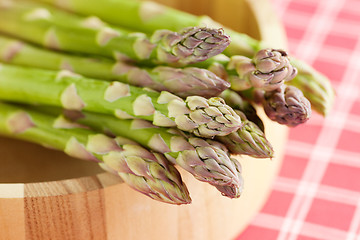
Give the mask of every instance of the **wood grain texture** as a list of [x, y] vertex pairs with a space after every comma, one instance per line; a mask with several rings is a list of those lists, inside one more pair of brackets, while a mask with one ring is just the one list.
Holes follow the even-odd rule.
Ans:
[[[0, 216], [0, 240], [44, 240], [48, 239], [85, 240], [91, 239], [108, 240], [130, 239], [183, 240], [231, 240], [242, 230], [265, 202], [270, 191], [271, 184], [281, 165], [283, 152], [287, 136], [287, 128], [265, 119], [267, 137], [274, 146], [276, 157], [272, 160], [263, 160], [246, 157], [238, 157], [243, 167], [245, 183], [244, 191], [240, 199], [232, 200], [222, 196], [216, 189], [207, 184], [197, 181], [194, 177], [180, 169], [183, 178], [188, 187], [193, 200], [192, 204], [184, 206], [175, 206], [157, 202], [131, 189], [115, 176], [102, 172], [96, 164], [75, 160], [61, 153], [43, 148], [32, 144], [0, 138], [0, 155], [3, 168], [0, 168]], [[197, 14], [207, 14], [223, 24], [266, 41], [276, 46], [287, 46], [283, 29], [272, 12], [268, 0], [226, 0], [226, 5], [224, 0], [157, 0], [162, 3]], [[26, 183], [14, 185], [5, 183]]]
[[0, 198], [0, 240], [26, 240], [25, 227], [25, 219], [24, 202], [24, 198]]
[[103, 189], [99, 189], [78, 194], [74, 194], [40, 197], [26, 197], [24, 206], [25, 216], [26, 238], [29, 239], [52, 239], [56, 240], [73, 239], [106, 239], [106, 227], [104, 214], [105, 214], [104, 198]]

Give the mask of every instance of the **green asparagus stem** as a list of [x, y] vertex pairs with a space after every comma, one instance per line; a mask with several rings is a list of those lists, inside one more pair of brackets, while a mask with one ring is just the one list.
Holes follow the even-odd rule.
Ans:
[[229, 37], [224, 33], [222, 29], [214, 29], [203, 27], [190, 27], [179, 30], [179, 32], [173, 32], [169, 30], [157, 30], [149, 38], [143, 33], [131, 33], [118, 27], [114, 28], [105, 24], [93, 23], [93, 17], [88, 18], [84, 18], [49, 7], [24, 1], [15, 1], [7, 7], [0, 9], [1, 18], [0, 25], [0, 31], [52, 49], [61, 50], [78, 53], [93, 54], [118, 59], [130, 59], [145, 64], [150, 64], [154, 65], [163, 64], [184, 65], [205, 60], [210, 57], [219, 54], [229, 45], [230, 41]]
[[299, 69], [299, 74], [292, 80], [286, 83], [296, 87], [302, 91], [304, 95], [310, 102], [313, 109], [317, 112], [325, 116], [329, 113], [332, 107], [334, 100], [335, 96], [335, 92], [330, 82], [327, 77], [320, 73], [316, 71], [311, 67], [307, 64], [301, 61], [295, 59], [292, 61], [294, 66]]
[[[154, 126], [150, 122], [138, 119], [131, 120], [129, 119], [118, 119], [109, 115], [86, 112], [63, 110], [54, 107], [34, 106], [32, 108], [49, 114], [65, 116], [65, 118], [82, 125], [88, 126], [97, 131], [105, 133], [111, 136], [121, 136], [132, 140], [151, 150], [164, 154], [167, 159], [174, 164], [178, 165], [190, 173], [196, 178], [201, 181], [206, 182], [216, 187], [220, 186], [224, 186], [221, 190], [223, 194], [231, 198], [240, 196], [242, 185], [242, 179], [239, 164], [228, 156], [228, 151], [224, 145], [217, 141], [189, 136], [174, 128], [167, 128]], [[236, 194], [232, 193], [228, 195], [229, 190], [226, 189], [232, 189]]]
[[228, 82], [218, 77], [213, 73], [205, 69], [192, 67], [180, 68], [176, 68], [164, 66], [159, 66], [152, 68], [139, 67], [129, 63], [100, 58], [93, 58], [82, 56], [76, 56], [64, 53], [57, 52], [39, 48], [22, 41], [11, 38], [0, 36], [0, 61], [12, 64], [54, 70], [59, 70], [64, 69], [89, 77], [108, 80], [115, 80], [137, 86], [146, 87], [159, 91], [169, 91], [181, 97], [185, 97], [195, 95], [202, 96], [207, 98], [219, 95], [224, 90], [230, 86]]
[[7, 65], [4, 64], [0, 66], [0, 99], [22, 103], [35, 103], [62, 107], [66, 109], [77, 110], [85, 110], [114, 115], [119, 118], [139, 118], [150, 121], [156, 126], [177, 127], [181, 130], [191, 132], [198, 136], [211, 138], [218, 135], [226, 135], [238, 129], [241, 125], [240, 117], [228, 106], [224, 103], [223, 99], [216, 97], [208, 99], [197, 96], [191, 96], [184, 99], [165, 91], [160, 93], [146, 89], [133, 86], [118, 82], [109, 82], [87, 78], [65, 71], [58, 72]]
[[[154, 2], [149, 1], [123, 0], [112, 1], [108, 0], [99, 1], [95, 0], [68, 0], [64, 1], [52, 0], [36, 0], [51, 4], [64, 9], [88, 15], [96, 15], [108, 22], [129, 28], [144, 32], [153, 32], [159, 29], [168, 29], [173, 31], [177, 31], [185, 27], [194, 26], [212, 26], [221, 27], [221, 24], [217, 23], [206, 16], [195, 16], [185, 12], [170, 8]], [[302, 90], [306, 96], [311, 102], [314, 109], [322, 115], [326, 115], [332, 107], [334, 98], [334, 91], [328, 78], [323, 75], [313, 68], [304, 63], [298, 59], [292, 58], [291, 63], [297, 68], [298, 72], [297, 76], [290, 84], [295, 86]], [[270, 46], [262, 42], [252, 38], [245, 34], [237, 32], [224, 27], [225, 32], [231, 36], [231, 44], [225, 49], [224, 53], [229, 56], [239, 55], [243, 55], [247, 57], [253, 57], [257, 51]], [[243, 85], [239, 85], [237, 91], [241, 87], [248, 87], [244, 81]]]
[[97, 162], [107, 169], [114, 171], [130, 186], [136, 190], [156, 200], [173, 204], [187, 204], [191, 202], [187, 188], [182, 181], [179, 173], [174, 166], [168, 164], [166, 159], [160, 154], [152, 153], [128, 139], [120, 137], [111, 138], [85, 128], [79, 124], [74, 124], [63, 119], [54, 117], [21, 107], [4, 103], [0, 103], [0, 134], [6, 136], [24, 140], [60, 150], [73, 157]]
[[285, 86], [284, 84], [281, 88], [271, 92], [266, 92], [264, 95], [264, 100], [263, 105], [265, 112], [270, 119], [279, 123], [282, 124], [293, 127], [306, 122], [310, 118], [311, 114], [311, 105], [307, 98], [305, 98], [302, 92], [297, 88], [293, 86]]
[[262, 124], [261, 120], [256, 114], [256, 110], [247, 102], [242, 99], [237, 93], [230, 90], [226, 90], [222, 95], [224, 99], [236, 112], [240, 116], [242, 120], [244, 125], [238, 130], [226, 136], [220, 137], [215, 138], [223, 143], [229, 149], [231, 153], [235, 154], [239, 154], [248, 155], [257, 158], [272, 158], [274, 154], [273, 148], [270, 142], [266, 138], [264, 133], [258, 125], [252, 121], [248, 120], [246, 113], [251, 117], [255, 119]]

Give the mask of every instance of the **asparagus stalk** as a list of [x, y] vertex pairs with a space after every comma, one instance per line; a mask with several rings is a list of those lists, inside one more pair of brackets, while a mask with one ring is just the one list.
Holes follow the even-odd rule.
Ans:
[[130, 33], [126, 30], [119, 28], [114, 28], [105, 24], [93, 23], [92, 18], [84, 18], [46, 6], [29, 3], [25, 1], [15, 1], [6, 8], [0, 8], [1, 19], [0, 24], [0, 31], [52, 49], [61, 50], [78, 53], [93, 54], [118, 59], [131, 59], [140, 63], [153, 65], [164, 64], [184, 65], [205, 60], [210, 57], [219, 54], [228, 46], [230, 42], [229, 38], [222, 29], [215, 29], [203, 27], [190, 27], [182, 29], [177, 32], [158, 29], [149, 38], [143, 33]]
[[297, 88], [293, 86], [285, 86], [284, 84], [281, 88], [271, 92], [266, 92], [264, 95], [264, 100], [263, 105], [265, 112], [270, 119], [279, 123], [282, 124], [293, 127], [306, 122], [310, 118], [311, 114], [311, 105], [307, 98], [305, 98], [302, 92]]
[[42, 49], [19, 40], [2, 36], [0, 36], [0, 61], [18, 65], [54, 70], [59, 70], [64, 69], [89, 77], [108, 80], [115, 80], [137, 86], [146, 87], [159, 91], [169, 91], [181, 97], [185, 97], [195, 95], [202, 96], [207, 98], [218, 95], [224, 90], [230, 86], [228, 82], [218, 77], [213, 73], [205, 69], [192, 67], [180, 68], [176, 68], [164, 66], [159, 66], [152, 68], [139, 67], [132, 64], [121, 61], [116, 62], [110, 59], [98, 58], [93, 58], [82, 56], [77, 56], [69, 54]]
[[159, 29], [168, 29], [173, 31], [177, 31], [183, 28], [191, 26], [205, 26], [222, 27], [231, 37], [232, 41], [228, 48], [225, 49], [224, 53], [229, 53], [236, 52], [236, 55], [252, 56], [257, 51], [261, 49], [261, 44], [257, 41], [244, 34], [236, 32], [228, 28], [223, 27], [221, 24], [214, 21], [207, 16], [195, 16], [191, 14], [171, 8], [165, 6], [151, 1], [121, 0], [114, 1], [108, 0], [101, 1], [93, 0], [69, 0], [65, 1], [51, 0], [36, 0], [43, 2], [68, 10], [86, 15], [95, 15], [107, 22], [139, 31], [151, 33]]
[[[105, 0], [101, 1], [93, 0], [69, 0], [65, 1], [51, 0], [36, 0], [48, 3], [55, 6], [75, 12], [90, 15], [96, 15], [108, 22], [129, 28], [144, 32], [153, 32], [159, 29], [168, 29], [173, 31], [177, 31], [185, 27], [194, 26], [212, 26], [221, 27], [221, 24], [217, 23], [206, 16], [195, 16], [191, 14], [164, 6], [155, 2], [131, 0], [119, 0], [115, 1]], [[334, 91], [328, 78], [309, 65], [297, 59], [292, 58], [291, 63], [297, 68], [298, 72], [297, 77], [290, 84], [295, 86], [302, 90], [306, 96], [311, 102], [314, 110], [325, 116], [332, 107], [334, 100]], [[224, 27], [225, 32], [231, 37], [231, 44], [223, 51], [227, 56], [242, 55], [248, 57], [253, 57], [257, 51], [267, 47], [265, 43], [252, 38], [245, 34], [237, 32]], [[240, 85], [237, 87], [244, 87], [248, 86], [243, 81], [244, 85]]]
[[198, 136], [211, 138], [218, 135], [226, 135], [238, 129], [241, 125], [240, 117], [228, 106], [224, 103], [223, 99], [216, 97], [208, 99], [197, 96], [191, 96], [184, 99], [165, 91], [160, 93], [146, 89], [133, 86], [118, 82], [109, 82], [87, 78], [64, 71], [57, 72], [7, 65], [4, 64], [0, 66], [0, 99], [22, 103], [35, 103], [62, 107], [66, 109], [79, 110], [85, 110], [114, 115], [119, 118], [139, 118], [150, 121], [156, 126], [177, 127], [181, 130], [191, 132]]
[[[240, 164], [235, 160], [231, 160], [228, 154], [228, 151], [224, 145], [219, 142], [208, 139], [203, 139], [188, 135], [174, 128], [167, 128], [154, 126], [150, 122], [138, 119], [118, 119], [109, 115], [86, 112], [63, 110], [57, 108], [42, 106], [32, 106], [33, 109], [54, 115], [61, 116], [76, 123], [88, 126], [97, 131], [105, 133], [111, 136], [121, 136], [132, 140], [151, 150], [164, 154], [167, 159], [174, 164], [178, 165], [190, 173], [197, 179], [215, 186], [226, 196], [233, 198], [239, 197], [241, 192], [243, 183]], [[218, 186], [224, 186], [220, 190]]]
[[11, 104], [0, 103], [0, 134], [6, 136], [35, 143], [62, 151], [73, 157], [97, 162], [106, 168], [116, 172], [127, 184], [136, 190], [156, 200], [173, 204], [187, 204], [191, 202], [187, 188], [182, 181], [179, 173], [173, 165], [169, 164], [162, 154], [152, 153], [128, 139], [120, 137], [111, 138], [93, 131], [86, 129], [79, 124], [75, 124], [58, 119], [41, 113]]
[[315, 71], [307, 64], [301, 61], [293, 59], [293, 63], [299, 70], [299, 74], [292, 80], [286, 83], [289, 85], [295, 86], [302, 91], [304, 95], [310, 102], [313, 109], [317, 112], [325, 116], [329, 113], [332, 107], [334, 100], [335, 96], [335, 92], [333, 88], [327, 78], [327, 77], [320, 73]]
[[226, 136], [220, 137], [215, 138], [223, 143], [229, 149], [231, 153], [235, 154], [239, 154], [248, 155], [257, 158], [272, 158], [274, 154], [273, 148], [270, 142], [266, 138], [264, 133], [258, 125], [252, 121], [248, 120], [246, 113], [250, 113], [248, 115], [262, 124], [261, 120], [256, 114], [256, 110], [250, 105], [243, 100], [240, 95], [235, 92], [230, 90], [226, 90], [222, 95], [224, 99], [236, 112], [241, 118], [243, 122], [243, 127], [232, 133]]

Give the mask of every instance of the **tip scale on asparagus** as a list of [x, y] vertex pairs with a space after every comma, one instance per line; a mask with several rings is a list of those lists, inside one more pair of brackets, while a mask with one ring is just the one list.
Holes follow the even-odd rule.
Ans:
[[181, 65], [185, 65], [203, 61], [224, 51], [224, 50], [230, 43], [230, 39], [228, 35], [226, 35], [222, 29], [218, 29], [202, 27], [187, 27], [178, 32], [173, 32], [169, 30], [158, 30], [154, 32], [150, 39], [150, 41], [157, 44], [156, 52], [160, 63], [170, 63], [174, 62]]
[[195, 96], [190, 96], [185, 99], [185, 102], [189, 110], [190, 110], [188, 114], [179, 115], [175, 120], [179, 129], [182, 130], [194, 133], [197, 136], [209, 138], [216, 136], [224, 136], [230, 133], [235, 131], [241, 127], [241, 121], [240, 117], [236, 114], [234, 110], [226, 104], [222, 98], [214, 97], [207, 99], [201, 97]]

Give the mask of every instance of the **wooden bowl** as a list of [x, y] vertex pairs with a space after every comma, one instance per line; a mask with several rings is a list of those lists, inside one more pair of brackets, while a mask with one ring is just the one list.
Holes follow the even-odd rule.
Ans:
[[[183, 178], [187, 185], [193, 200], [192, 204], [184, 206], [174, 206], [154, 201], [131, 189], [118, 178], [102, 171], [96, 164], [73, 159], [59, 152], [46, 149], [29, 143], [0, 138], [0, 154], [1, 158], [0, 179], [0, 240], [45, 239], [73, 240], [104, 239], [116, 240], [121, 239], [188, 239], [205, 240], [218, 239], [232, 239], [244, 229], [266, 200], [271, 188], [271, 184], [281, 164], [287, 133], [286, 128], [265, 119], [266, 133], [275, 150], [276, 156], [273, 160], [262, 160], [245, 157], [239, 158], [243, 167], [245, 183], [245, 189], [240, 199], [232, 200], [222, 196], [215, 188], [196, 180], [186, 172], [181, 171]], [[207, 14], [223, 24], [269, 42], [278, 47], [284, 47], [286, 43], [283, 30], [273, 13], [267, 0], [195, 0], [158, 0], [159, 2], [197, 14]]]

